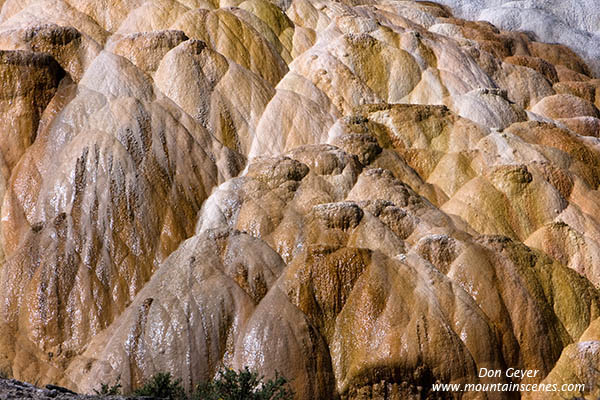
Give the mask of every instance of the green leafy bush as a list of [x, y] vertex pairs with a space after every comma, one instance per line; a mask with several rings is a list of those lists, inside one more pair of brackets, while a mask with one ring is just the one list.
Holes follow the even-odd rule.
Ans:
[[149, 396], [169, 400], [185, 400], [186, 398], [185, 392], [181, 384], [181, 379], [173, 380], [173, 379], [170, 373], [165, 373], [161, 372], [156, 374], [147, 382], [141, 387], [137, 389], [132, 393], [136, 396]]
[[100, 395], [117, 395], [121, 394], [121, 390], [122, 386], [120, 382], [120, 376], [119, 376], [116, 383], [112, 385], [110, 385], [106, 383], [101, 383], [101, 385], [100, 390], [98, 390], [94, 389], [95, 394]]
[[198, 385], [192, 397], [193, 400], [289, 400], [293, 399], [293, 393], [287, 386], [288, 381], [276, 372], [275, 379], [263, 382], [264, 376], [259, 377], [257, 373], [251, 371], [246, 367], [242, 370], [237, 372], [230, 369], [226, 369], [221, 371], [216, 379], [211, 382], [206, 382]]

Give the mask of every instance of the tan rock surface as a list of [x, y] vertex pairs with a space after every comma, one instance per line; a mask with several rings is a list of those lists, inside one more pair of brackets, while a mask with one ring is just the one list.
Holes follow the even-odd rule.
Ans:
[[[77, 94], [46, 126], [28, 153], [23, 156], [8, 185], [3, 208], [3, 244], [8, 260], [1, 270], [3, 285], [3, 338], [17, 337], [17, 342], [5, 344], [15, 356], [12, 372], [30, 380], [45, 373], [47, 360], [60, 365], [85, 345], [89, 339], [120, 314], [162, 261], [181, 240], [193, 232], [195, 214], [213, 186], [236, 173], [240, 167], [241, 158], [212, 138], [202, 127], [167, 100], [155, 97], [147, 77], [126, 60], [109, 53], [104, 53], [96, 59], [82, 79]], [[31, 364], [29, 357], [40, 357], [44, 365]]]
[[581, 97], [574, 96], [569, 94], [555, 94], [557, 95], [547, 97], [538, 102], [532, 109], [532, 111], [543, 116], [554, 119], [563, 118], [569, 118], [587, 116], [596, 118], [600, 117], [600, 111], [589, 101]]
[[[29, 146], [35, 141], [42, 114], [57, 92], [65, 72], [55, 60], [46, 54], [27, 51], [0, 50], [0, 57], [0, 127], [0, 197], [4, 198], [12, 171]], [[0, 265], [4, 263], [4, 246], [0, 246]]]
[[593, 117], [587, 117], [578, 117], [562, 119], [559, 119], [559, 121], [572, 131], [580, 135], [585, 136], [600, 137], [600, 119]]
[[548, 62], [540, 58], [533, 57], [520, 55], [521, 56], [513, 56], [507, 57], [504, 61], [512, 64], [524, 66], [532, 69], [543, 75], [552, 84], [557, 83], [559, 79], [556, 70], [554, 66]]
[[[581, 384], [591, 388], [589, 398], [592, 398], [600, 394], [598, 390], [598, 377], [596, 372], [600, 361], [598, 357], [598, 348], [600, 345], [600, 321], [597, 319], [591, 323], [580, 339], [580, 340], [566, 347], [551, 373], [544, 379], [543, 383], [552, 385], [556, 385], [561, 388], [566, 383], [573, 385]], [[534, 394], [526, 398], [534, 399], [550, 398], [555, 399], [564, 398], [564, 396], [581, 396], [581, 391], [577, 390], [572, 386], [570, 390], [568, 386], [560, 395], [556, 394], [546, 395]]]
[[[298, 148], [285, 157], [263, 158], [251, 164], [246, 174], [222, 185], [205, 204], [199, 220], [198, 233], [175, 252], [160, 271], [172, 271], [171, 265], [186, 266], [195, 277], [217, 267], [220, 276], [233, 270], [225, 263], [235, 261], [224, 254], [236, 247], [228, 242], [215, 251], [225, 262], [194, 255], [226, 230], [231, 235], [254, 236], [253, 241], [272, 253], [278, 261], [254, 262], [263, 253], [246, 246], [245, 264], [236, 266], [239, 275], [229, 277], [234, 280], [257, 273], [242, 265], [287, 265], [271, 289], [266, 279], [264, 299], [242, 280], [238, 285], [259, 304], [248, 318], [231, 310], [229, 319], [245, 326], [235, 337], [233, 350], [214, 350], [227, 361], [233, 351], [233, 366], [251, 365], [267, 375], [272, 368], [286, 368], [295, 389], [304, 398], [329, 398], [337, 392], [349, 399], [376, 390], [382, 379], [387, 389], [401, 396], [416, 392], [416, 388], [438, 380], [467, 383], [477, 381], [477, 367], [500, 368], [516, 364], [549, 372], [566, 344], [579, 337], [598, 312], [599, 293], [586, 279], [543, 254], [500, 236], [473, 236], [459, 229], [455, 223], [387, 170], [365, 166], [339, 149], [326, 145]], [[90, 382], [101, 371], [109, 381], [120, 372], [128, 384], [137, 378], [119, 365], [153, 371], [135, 356], [138, 351], [119, 345], [140, 326], [138, 305], [121, 316], [118, 329], [101, 334], [69, 372], [77, 382]], [[145, 360], [151, 354], [175, 354], [163, 341], [174, 335], [155, 331], [151, 339], [135, 334]], [[153, 303], [149, 312], [156, 314], [170, 304], [166, 290], [143, 290], [133, 304]], [[186, 346], [203, 366], [215, 357]], [[210, 303], [206, 315], [220, 315], [223, 302]], [[172, 281], [159, 273], [152, 278], [150, 286]], [[91, 369], [82, 379], [80, 366], [91, 362]], [[577, 315], [568, 311], [578, 303], [583, 312]], [[199, 284], [208, 285], [212, 275], [206, 275]], [[539, 337], [542, 333], [547, 340], [540, 346]], [[192, 256], [192, 264], [179, 258]]]
[[586, 81], [592, 79], [588, 76], [577, 72], [572, 70], [565, 66], [561, 65], [555, 65], [556, 70], [560, 81]]
[[[449, 8], [429, 2], [374, 0], [363, 1], [171, 0], [97, 2], [93, 0], [0, 1], [0, 198], [0, 368], [23, 380], [59, 383], [86, 393], [120, 377], [125, 390], [131, 390], [158, 371], [171, 371], [189, 390], [202, 380], [211, 379], [220, 367], [250, 367], [269, 377], [277, 370], [288, 378], [299, 399], [391, 399], [436, 398], [432, 383], [495, 383], [496, 379], [478, 378], [478, 369], [537, 369], [540, 375], [524, 383], [597, 383], [600, 253], [600, 163], [598, 82], [580, 57], [564, 45], [537, 42], [531, 33], [502, 31], [489, 23], [456, 19]], [[453, 399], [519, 399], [520, 393], [455, 393]]]

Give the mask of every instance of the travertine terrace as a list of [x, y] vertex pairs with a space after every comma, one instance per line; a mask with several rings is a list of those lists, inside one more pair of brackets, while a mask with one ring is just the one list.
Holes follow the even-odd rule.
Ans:
[[[289, 379], [298, 399], [407, 399], [416, 398], [517, 399], [520, 393], [433, 393], [432, 383], [498, 382], [478, 375], [479, 369], [519, 368], [540, 371], [529, 383], [583, 383], [597, 392], [600, 380], [600, 87], [590, 55], [568, 44], [550, 44], [534, 32], [501, 29], [522, 26], [462, 19], [449, 6], [405, 0], [0, 0], [0, 369], [23, 381], [59, 384], [85, 394], [118, 377], [129, 391], [157, 372], [170, 371], [189, 389], [213, 376], [220, 367], [249, 367], [271, 377], [278, 370]], [[563, 398], [566, 393], [521, 393], [527, 399]]]

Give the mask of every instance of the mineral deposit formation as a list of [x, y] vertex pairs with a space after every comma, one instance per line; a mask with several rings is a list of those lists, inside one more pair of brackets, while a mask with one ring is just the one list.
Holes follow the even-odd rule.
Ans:
[[[419, 399], [557, 399], [597, 395], [600, 384], [600, 148], [599, 12], [595, 1], [471, 1], [339, 0], [0, 0], [0, 371], [21, 381], [57, 384], [80, 393], [91, 393], [103, 383], [120, 382], [127, 394], [158, 372], [170, 372], [189, 391], [199, 382], [212, 379], [220, 368], [249, 369], [271, 378], [277, 371], [287, 378], [298, 400]], [[433, 384], [511, 384], [585, 384], [587, 392], [438, 392]]]

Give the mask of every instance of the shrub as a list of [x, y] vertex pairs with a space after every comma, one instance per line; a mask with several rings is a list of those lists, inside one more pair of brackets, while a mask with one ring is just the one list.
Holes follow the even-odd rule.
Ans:
[[119, 395], [121, 391], [122, 386], [120, 382], [120, 376], [119, 376], [116, 383], [112, 385], [106, 384], [108, 383], [101, 383], [101, 385], [100, 390], [98, 390], [94, 389], [95, 394], [100, 395]]
[[276, 372], [275, 379], [263, 382], [264, 376], [259, 377], [256, 372], [252, 372], [246, 367], [238, 372], [231, 369], [227, 369], [220, 371], [217, 378], [211, 382], [206, 382], [197, 386], [192, 398], [194, 400], [289, 400], [293, 399], [293, 393], [287, 386], [288, 381]]
[[186, 399], [185, 392], [181, 384], [181, 379], [173, 380], [171, 374], [161, 372], [156, 374], [147, 382], [141, 387], [137, 389], [132, 393], [136, 396], [149, 396], [169, 400], [182, 400]]

